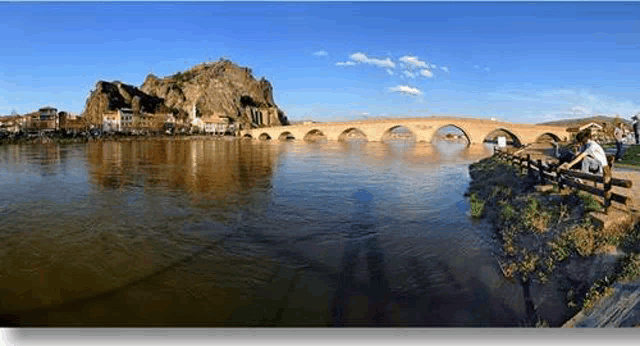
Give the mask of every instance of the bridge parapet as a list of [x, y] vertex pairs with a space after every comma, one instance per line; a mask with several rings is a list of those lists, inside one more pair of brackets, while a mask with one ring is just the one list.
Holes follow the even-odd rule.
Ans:
[[508, 133], [522, 144], [531, 143], [546, 134], [557, 140], [565, 140], [571, 136], [564, 127], [509, 123], [483, 119], [444, 117], [433, 117], [431, 118], [405, 118], [359, 121], [324, 123], [317, 123], [263, 128], [246, 130], [244, 134], [249, 134], [253, 138], [261, 138], [278, 139], [285, 133], [298, 140], [302, 140], [311, 132], [321, 134], [329, 140], [340, 140], [348, 131], [357, 131], [366, 137], [367, 141], [382, 141], [389, 132], [395, 128], [401, 126], [407, 128], [415, 137], [417, 141], [431, 142], [438, 130], [447, 126], [452, 126], [461, 130], [465, 135], [471, 144], [481, 144], [493, 132], [500, 130]]

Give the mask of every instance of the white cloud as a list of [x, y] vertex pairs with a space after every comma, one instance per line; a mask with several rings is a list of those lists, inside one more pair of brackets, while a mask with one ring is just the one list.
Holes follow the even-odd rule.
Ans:
[[437, 65], [435, 64], [430, 64], [430, 68], [432, 69], [436, 69], [437, 67]]
[[449, 68], [444, 66], [439, 67], [444, 71], [448, 73], [449, 72]]
[[351, 61], [348, 61], [344, 62], [338, 62], [334, 65], [339, 66], [352, 66], [356, 65], [355, 62]]
[[430, 70], [424, 69], [420, 71], [420, 75], [425, 76], [423, 77], [431, 78], [433, 77], [433, 73]]
[[403, 73], [406, 77], [411, 78], [415, 78], [416, 76], [415, 74], [409, 71], [405, 70], [404, 72], [403, 70]]
[[411, 68], [427, 68], [428, 66], [426, 62], [422, 61], [416, 56], [403, 56], [398, 60], [406, 64]]
[[587, 115], [591, 114], [591, 108], [580, 106], [575, 106], [571, 108], [571, 111], [577, 114], [582, 115]]
[[386, 69], [386, 72], [390, 75], [394, 75], [394, 72], [390, 69]]
[[513, 102], [523, 109], [528, 109], [530, 114], [544, 114], [541, 116], [537, 116], [537, 121], [554, 120], [575, 117], [586, 117], [598, 115], [613, 115], [618, 114], [623, 118], [629, 119], [634, 114], [640, 111], [640, 104], [635, 103], [627, 99], [621, 99], [603, 95], [596, 95], [587, 90], [564, 89], [553, 89], [544, 91], [518, 90], [512, 90], [489, 94], [492, 98], [492, 100], [501, 103], [506, 101]]
[[317, 51], [312, 54], [315, 56], [326, 56], [329, 54], [326, 51], [322, 50], [318, 51]]
[[415, 96], [421, 95], [422, 93], [419, 89], [405, 85], [399, 85], [388, 89], [392, 92], [398, 92], [410, 95]]
[[473, 68], [475, 69], [479, 69], [479, 66], [478, 65], [474, 65]]
[[351, 60], [362, 63], [373, 65], [378, 67], [389, 68], [395, 68], [395, 63], [389, 58], [384, 59], [370, 58], [363, 53], [358, 52], [350, 55]]
[[490, 72], [490, 68], [486, 67], [485, 66], [484, 71], [489, 72]]

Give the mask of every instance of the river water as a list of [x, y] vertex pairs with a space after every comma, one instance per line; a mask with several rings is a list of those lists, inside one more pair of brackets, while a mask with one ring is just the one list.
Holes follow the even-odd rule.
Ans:
[[97, 142], [69, 145], [0, 145], [0, 314], [3, 325], [96, 326], [526, 326], [527, 314], [522, 286], [503, 277], [493, 253], [498, 247], [488, 224], [470, 219], [468, 202], [463, 195], [469, 183], [468, 164], [490, 154], [488, 147], [446, 143], [322, 142], [318, 143], [238, 140], [153, 140], [124, 142]]

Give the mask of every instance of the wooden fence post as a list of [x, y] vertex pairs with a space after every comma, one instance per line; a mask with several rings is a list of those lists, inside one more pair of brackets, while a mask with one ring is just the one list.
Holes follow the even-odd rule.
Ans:
[[543, 170], [542, 161], [541, 159], [538, 159], [537, 162], [539, 173], [540, 180], [542, 185], [546, 184], [545, 183], [545, 179]]
[[518, 157], [518, 163], [520, 174], [522, 175], [524, 171], [524, 168], [522, 164], [523, 162], [522, 157]]
[[560, 170], [557, 168], [559, 167], [554, 167], [553, 171], [555, 172], [556, 178], [557, 183], [560, 190], [561, 190], [564, 188], [562, 176], [561, 177]]
[[530, 158], [530, 154], [527, 154], [526, 158], [527, 162], [527, 176], [530, 177], [532, 176], [531, 162]]
[[612, 176], [611, 167], [607, 166], [603, 168], [603, 176], [604, 202], [605, 214], [608, 214], [609, 209], [611, 205], [611, 184]]

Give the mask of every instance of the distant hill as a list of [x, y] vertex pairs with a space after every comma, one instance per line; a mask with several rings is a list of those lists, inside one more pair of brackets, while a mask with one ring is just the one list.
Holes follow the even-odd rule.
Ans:
[[[575, 127], [584, 125], [593, 122], [600, 124], [604, 122], [608, 123], [613, 124], [616, 118], [617, 117], [605, 116], [594, 116], [592, 117], [579, 118], [571, 119], [567, 119], [541, 123], [536, 124], [539, 125], [547, 125], [558, 126]], [[620, 120], [629, 125], [631, 125], [631, 120], [623, 117], [619, 117]]]

